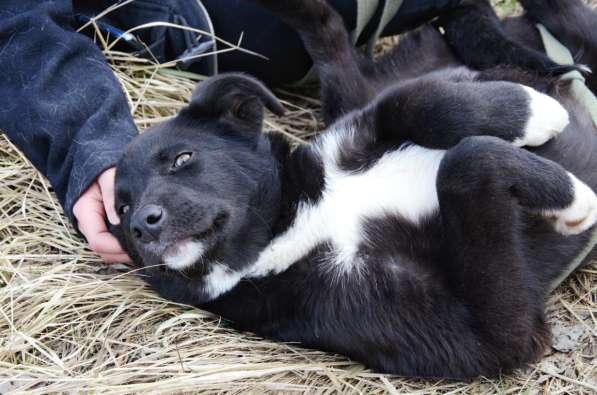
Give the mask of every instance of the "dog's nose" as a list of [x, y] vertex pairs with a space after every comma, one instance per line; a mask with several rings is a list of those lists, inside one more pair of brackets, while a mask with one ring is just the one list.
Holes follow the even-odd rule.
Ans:
[[151, 204], [143, 207], [135, 212], [131, 222], [131, 230], [134, 237], [143, 242], [147, 242], [158, 239], [165, 219], [165, 211], [161, 206]]

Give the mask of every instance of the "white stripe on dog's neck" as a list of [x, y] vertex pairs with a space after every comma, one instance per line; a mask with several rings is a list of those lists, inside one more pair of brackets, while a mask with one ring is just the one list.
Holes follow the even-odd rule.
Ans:
[[209, 295], [212, 300], [233, 288], [243, 277], [243, 273], [231, 269], [227, 266], [220, 263], [213, 263], [211, 272], [203, 278], [202, 290]]

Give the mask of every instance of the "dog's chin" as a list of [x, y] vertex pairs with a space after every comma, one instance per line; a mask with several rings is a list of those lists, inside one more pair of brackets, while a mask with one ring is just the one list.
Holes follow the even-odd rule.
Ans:
[[178, 235], [167, 240], [158, 240], [139, 247], [139, 254], [146, 266], [161, 266], [176, 271], [188, 271], [192, 269], [205, 269], [208, 265], [209, 261], [214, 259], [219, 246], [225, 238], [227, 231], [227, 214], [218, 214], [208, 229], [184, 235]]
[[168, 243], [164, 246], [160, 255], [161, 262], [166, 268], [180, 272], [184, 271], [188, 273], [193, 272], [204, 272], [215, 257], [222, 241], [222, 235], [212, 233], [206, 237], [206, 235], [186, 237]]
[[207, 242], [195, 239], [196, 238], [186, 238], [172, 245], [165, 250], [162, 256], [163, 263], [170, 269], [178, 271], [189, 269], [202, 260], [206, 254], [209, 247]]

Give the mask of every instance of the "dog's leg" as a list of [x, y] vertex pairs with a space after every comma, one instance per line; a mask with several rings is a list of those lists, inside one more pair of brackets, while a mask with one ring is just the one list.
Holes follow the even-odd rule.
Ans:
[[447, 41], [461, 61], [468, 66], [480, 70], [502, 65], [512, 65], [543, 75], [559, 75], [569, 71], [580, 69], [576, 66], [560, 65], [554, 62], [543, 53], [521, 46], [508, 38], [502, 28], [499, 20], [488, 0], [464, 0], [462, 5], [446, 12], [434, 24], [444, 30]]
[[[504, 367], [514, 367], [538, 359], [550, 339], [543, 315], [543, 297], [548, 290], [541, 287], [526, 263], [519, 235], [521, 226], [519, 215], [522, 207], [547, 215], [557, 212], [559, 216], [568, 216], [569, 207], [592, 207], [593, 215], [583, 210], [582, 217], [594, 223], [597, 206], [597, 196], [583, 184], [557, 164], [539, 157], [525, 150], [519, 149], [493, 137], [471, 137], [447, 152], [438, 172], [437, 187], [445, 246], [449, 257], [446, 272], [453, 290], [471, 310], [482, 337], [492, 344]], [[575, 232], [577, 219], [570, 215], [566, 220], [557, 219], [556, 229], [565, 234]], [[566, 225], [560, 229], [559, 223]]]
[[323, 114], [326, 124], [330, 124], [334, 120], [343, 115], [368, 103], [375, 93], [360, 68], [368, 67], [371, 62], [359, 55], [352, 44], [340, 15], [323, 0], [258, 0], [257, 2], [268, 9], [298, 32], [319, 73], [323, 106]]
[[568, 113], [557, 101], [550, 97], [520, 84], [499, 81], [481, 82], [469, 81], [457, 82], [434, 78], [414, 81], [388, 90], [379, 97], [365, 112], [366, 116], [372, 116], [377, 139], [381, 141], [391, 142], [410, 141], [427, 148], [448, 149], [467, 136], [495, 136], [519, 146], [540, 146], [563, 131], [568, 124]]
[[593, 70], [593, 74], [587, 75], [587, 84], [593, 92], [597, 92], [597, 46], [597, 13], [580, 0], [520, 0], [525, 9], [527, 18], [542, 24], [563, 44], [572, 52], [576, 62], [584, 64]]
[[479, 82], [486, 81], [506, 81], [520, 84], [528, 86], [540, 92], [544, 93], [557, 92], [557, 86], [563, 84], [559, 77], [540, 76], [534, 73], [531, 73], [515, 67], [501, 66], [495, 67], [481, 71], [476, 74], [474, 80]]
[[519, 0], [526, 12], [526, 17], [537, 23], [541, 23], [565, 45], [574, 52], [580, 55], [584, 55], [588, 51], [597, 52], [597, 13], [588, 6], [581, 0]]

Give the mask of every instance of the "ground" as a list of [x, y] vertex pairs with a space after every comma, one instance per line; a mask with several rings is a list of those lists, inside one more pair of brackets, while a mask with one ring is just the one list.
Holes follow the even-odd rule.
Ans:
[[[47, 183], [5, 137], [0, 135], [0, 327], [0, 394], [11, 392], [45, 393], [82, 391], [107, 393], [182, 392], [197, 391], [219, 393], [277, 392], [408, 393], [426, 394], [445, 393], [546, 393], [593, 394], [597, 392], [597, 263], [577, 272], [553, 293], [546, 305], [554, 333], [554, 346], [540, 363], [510, 375], [491, 380], [482, 378], [469, 382], [411, 380], [371, 373], [361, 366], [342, 357], [269, 341], [233, 331], [221, 320], [197, 309], [169, 303], [159, 298], [132, 275], [105, 266], [91, 253], [66, 220]], [[167, 70], [126, 55], [111, 52], [107, 54], [116, 74], [128, 94], [138, 127], [143, 129], [175, 113], [188, 100], [197, 76]], [[283, 120], [268, 118], [267, 129], [282, 131], [297, 143], [317, 132], [321, 126], [317, 99], [300, 92], [279, 90], [288, 114]], [[518, 5], [512, 0], [495, 0], [501, 14], [519, 12]]]

